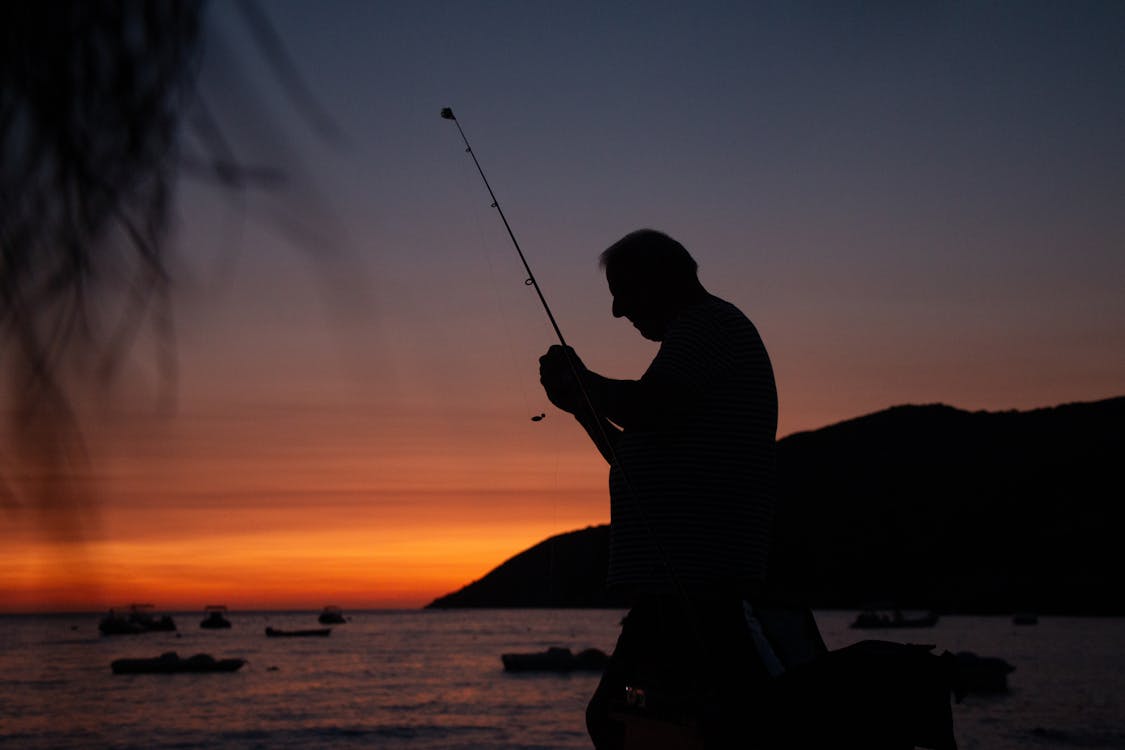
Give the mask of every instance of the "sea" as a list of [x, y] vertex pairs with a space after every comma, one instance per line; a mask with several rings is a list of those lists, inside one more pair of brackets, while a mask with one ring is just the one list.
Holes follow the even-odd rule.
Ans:
[[[517, 674], [503, 672], [501, 653], [538, 651], [553, 646], [612, 650], [623, 612], [616, 610], [503, 610], [355, 611], [326, 638], [266, 638], [265, 628], [315, 628], [317, 612], [230, 612], [231, 630], [199, 629], [203, 613], [173, 613], [179, 630], [128, 636], [100, 636], [97, 614], [0, 616], [0, 747], [36, 750], [135, 748], [144, 750], [362, 748], [426, 750], [559, 750], [591, 747], [584, 728], [584, 707], [598, 680], [597, 673]], [[1036, 625], [1015, 625], [1010, 617], [945, 616], [932, 628], [913, 630], [852, 630], [855, 612], [818, 611], [815, 618], [830, 649], [868, 638], [934, 644], [936, 649], [1002, 658], [1014, 666], [1006, 693], [967, 696], [953, 707], [955, 735], [962, 749], [1067, 748], [1125, 748], [1125, 618], [1041, 617]], [[232, 674], [114, 675], [109, 663], [122, 657], [152, 657], [168, 651], [247, 659], [247, 665]]]

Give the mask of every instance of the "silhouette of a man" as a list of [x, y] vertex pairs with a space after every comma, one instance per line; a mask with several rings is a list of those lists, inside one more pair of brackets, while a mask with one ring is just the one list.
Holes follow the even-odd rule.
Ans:
[[587, 710], [587, 726], [597, 748], [623, 747], [629, 712], [682, 716], [691, 733], [717, 742], [737, 723], [735, 705], [744, 704], [770, 668], [756, 644], [748, 608], [765, 576], [774, 505], [777, 398], [771, 362], [755, 326], [737, 307], [709, 293], [698, 280], [696, 262], [680, 243], [660, 232], [646, 229], [628, 234], [601, 254], [615, 317], [628, 319], [643, 337], [661, 343], [653, 362], [638, 380], [614, 380], [589, 371], [572, 350], [553, 345], [540, 360], [541, 382], [551, 403], [575, 416], [610, 464], [611, 540], [608, 586], [624, 594], [631, 606], [611, 661]]

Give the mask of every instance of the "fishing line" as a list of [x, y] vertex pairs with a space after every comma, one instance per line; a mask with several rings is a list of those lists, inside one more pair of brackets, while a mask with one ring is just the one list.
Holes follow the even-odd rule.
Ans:
[[[473, 210], [473, 216], [480, 244], [485, 250], [485, 257], [493, 290], [494, 297], [505, 332], [505, 343], [513, 373], [519, 371], [512, 342], [513, 336], [509, 313], [504, 297], [500, 292], [496, 271], [491, 256], [492, 243], [485, 240], [484, 232], [481, 224], [479, 211]], [[559, 449], [558, 440], [559, 434], [555, 432], [554, 451], [555, 462], [554, 471], [554, 491], [551, 505], [552, 521], [552, 528], [557, 528], [558, 510]], [[547, 579], [552, 587], [548, 595], [553, 596], [555, 589], [556, 556], [555, 545], [548, 545]], [[474, 155], [473, 161], [493, 200], [491, 207], [496, 208], [503, 219], [503, 213]], [[531, 412], [525, 381], [521, 378], [517, 378], [526, 413]], [[547, 416], [543, 411], [529, 417], [532, 422], [540, 422]], [[451, 110], [443, 109], [441, 114], [443, 118], [456, 121]], [[525, 260], [524, 267], [528, 274], [525, 285], [535, 283]], [[504, 224], [512, 241], [516, 242], [514, 235], [505, 218]], [[468, 153], [473, 154], [462, 130], [461, 132]], [[558, 329], [548, 308], [548, 316], [557, 333]], [[523, 259], [522, 251], [516, 243], [517, 251]], [[546, 306], [546, 302], [540, 292], [540, 301]]]
[[561, 345], [565, 348], [567, 344], [539, 285], [529, 265], [504, 213], [460, 124], [454, 115], [452, 109], [447, 107], [441, 110], [441, 117], [454, 122], [464, 142], [466, 151], [471, 157], [492, 200], [491, 206], [496, 209], [513, 244], [527, 274], [525, 284], [533, 287]]
[[[515, 375], [519, 370], [512, 341], [513, 335], [509, 312], [501, 294], [496, 272], [492, 257], [492, 243], [486, 240], [482, 224], [479, 209], [473, 209], [472, 216], [478, 239], [478, 245], [483, 249], [489, 273], [489, 280], [492, 287], [497, 314], [504, 329], [504, 344], [507, 351], [512, 378], [517, 382], [525, 413], [531, 413], [531, 408], [526, 385], [524, 379]], [[466, 193], [469, 189], [470, 175], [466, 171], [463, 175]], [[543, 417], [531, 417], [535, 421], [539, 421]]]
[[[453, 113], [452, 109], [447, 107], [440, 110], [441, 117], [454, 122], [465, 145], [465, 150], [470, 156], [492, 200], [491, 207], [496, 209], [512, 242], [527, 275], [525, 285], [532, 287], [537, 295], [559, 343], [563, 348], [566, 358], [584, 401], [597, 426], [604, 444], [611, 458], [610, 462], [620, 470], [624, 479], [624, 472], [619, 462], [600, 415], [594, 406], [584, 383], [579, 375], [576, 364], [559, 326], [534, 275], [487, 178], [459, 122]], [[543, 419], [544, 415], [532, 418], [535, 422]]]

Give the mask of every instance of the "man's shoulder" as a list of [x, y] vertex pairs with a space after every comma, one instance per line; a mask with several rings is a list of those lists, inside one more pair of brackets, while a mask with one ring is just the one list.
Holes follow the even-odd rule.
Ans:
[[712, 361], [716, 358], [725, 362], [759, 357], [762, 349], [762, 343], [756, 327], [740, 309], [728, 301], [710, 295], [682, 311], [670, 327], [660, 349], [660, 358], [669, 361]]
[[704, 299], [685, 310], [681, 317], [681, 322], [686, 326], [694, 327], [701, 326], [712, 328], [717, 326], [738, 328], [743, 326], [753, 329], [753, 324], [747, 316], [733, 303], [713, 295], [709, 295]]

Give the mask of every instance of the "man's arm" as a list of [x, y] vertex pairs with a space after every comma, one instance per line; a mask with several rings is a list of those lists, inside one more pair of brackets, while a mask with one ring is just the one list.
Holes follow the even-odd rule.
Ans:
[[688, 412], [692, 400], [686, 391], [647, 375], [640, 380], [615, 380], [587, 370], [583, 374], [583, 379], [592, 404], [598, 414], [624, 429], [649, 430], [669, 426]]
[[599, 422], [608, 421], [617, 433], [622, 429], [655, 429], [672, 424], [688, 412], [694, 399], [687, 389], [661, 378], [650, 370], [641, 380], [621, 380], [608, 378], [588, 370], [573, 351], [556, 345], [540, 358], [540, 379], [549, 398], [557, 407], [573, 414], [605, 453]]
[[611, 465], [615, 464], [616, 450], [621, 434], [621, 429], [608, 420], [591, 414], [588, 408], [581, 408], [574, 415], [576, 419], [585, 430], [607, 463]]

